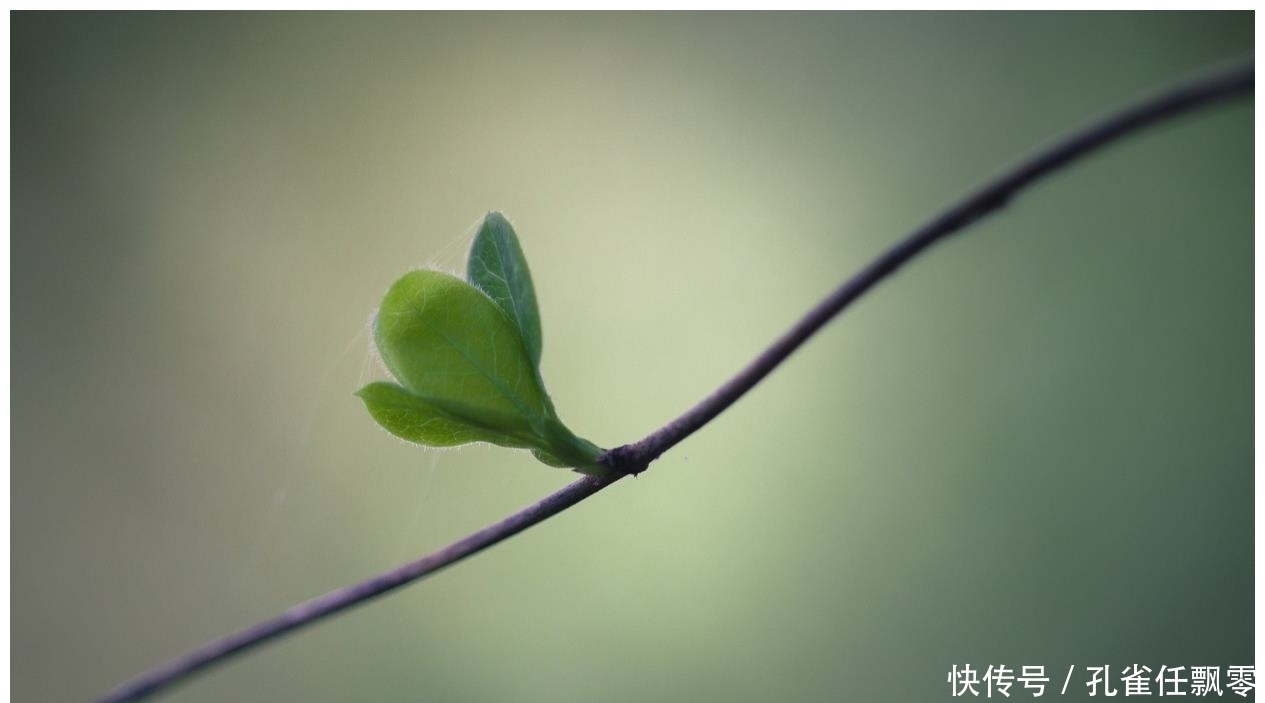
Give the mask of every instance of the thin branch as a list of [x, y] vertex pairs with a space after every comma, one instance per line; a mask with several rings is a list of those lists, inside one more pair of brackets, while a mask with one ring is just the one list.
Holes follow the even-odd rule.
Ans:
[[632, 473], [644, 469], [649, 463], [712, 420], [763, 379], [831, 319], [873, 286], [930, 246], [1006, 205], [1019, 191], [1082, 156], [1125, 135], [1199, 107], [1207, 106], [1228, 98], [1252, 94], [1254, 82], [1254, 64], [1247, 64], [1172, 88], [1092, 124], [1017, 165], [909, 235], [830, 294], [733, 378], [684, 414], [638, 442], [610, 451], [606, 464]]
[[384, 594], [458, 562], [567, 509], [628, 475], [643, 472], [652, 461], [712, 420], [763, 379], [839, 312], [929, 246], [1006, 205], [1020, 190], [1077, 159], [1121, 137], [1182, 113], [1253, 93], [1254, 64], [1248, 64], [1175, 87], [1091, 125], [1016, 166], [905, 238], [829, 295], [739, 373], [689, 411], [638, 442], [607, 451], [600, 461], [614, 470], [609, 477], [580, 479], [533, 505], [414, 562], [290, 608], [281, 615], [215, 641], [134, 678], [99, 699], [96, 703], [120, 703], [140, 700], [242, 652]]
[[310, 624], [377, 597], [438, 571], [520, 532], [572, 506], [622, 478], [621, 473], [605, 478], [586, 477], [576, 481], [538, 502], [413, 562], [297, 605], [277, 616], [212, 642], [140, 675], [98, 699], [98, 703], [115, 703], [141, 700], [204, 669], [301, 627]]

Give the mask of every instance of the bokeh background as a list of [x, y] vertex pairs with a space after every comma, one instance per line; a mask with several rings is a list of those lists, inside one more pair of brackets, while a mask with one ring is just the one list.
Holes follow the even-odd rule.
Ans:
[[[12, 692], [15, 701], [84, 701], [146, 667], [310, 597], [407, 561], [533, 501], [573, 479], [520, 453], [482, 447], [435, 453], [398, 442], [376, 427], [351, 392], [382, 373], [369, 351], [366, 322], [389, 283], [416, 265], [461, 270], [474, 223], [491, 208], [515, 221], [536, 278], [545, 326], [544, 373], [561, 414], [576, 431], [607, 447], [639, 438], [707, 394], [849, 273], [983, 179], [1073, 127], [1160, 86], [1253, 52], [1252, 14], [24, 14], [12, 15]], [[1077, 666], [1067, 698], [1086, 691], [1084, 666], [1253, 664], [1253, 104], [1243, 101], [1165, 125], [1102, 153], [1030, 191], [1005, 212], [944, 244], [863, 299], [743, 400], [640, 477], [439, 576], [260, 651], [172, 692], [169, 701], [731, 701], [948, 700], [951, 666], [1046, 665], [1054, 696], [1070, 664]]]

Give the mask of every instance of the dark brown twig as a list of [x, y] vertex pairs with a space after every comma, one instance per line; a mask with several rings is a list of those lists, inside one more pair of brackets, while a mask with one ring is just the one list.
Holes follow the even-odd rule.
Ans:
[[770, 373], [824, 325], [872, 287], [934, 243], [1003, 207], [1022, 189], [1084, 155], [1130, 133], [1188, 111], [1253, 93], [1254, 64], [1247, 64], [1175, 87], [1096, 122], [1016, 166], [905, 238], [825, 298], [745, 368], [693, 408], [640, 441], [608, 451], [601, 462], [612, 469], [610, 477], [580, 479], [535, 504], [416, 561], [298, 605], [276, 617], [217, 640], [132, 679], [99, 699], [96, 703], [120, 703], [140, 700], [229, 658], [295, 630], [382, 595], [460, 561], [573, 506], [629, 474], [641, 473], [658, 457], [715, 418]]
[[1084, 155], [1123, 136], [1195, 108], [1209, 105], [1227, 98], [1252, 94], [1254, 82], [1254, 64], [1247, 64], [1172, 88], [1090, 125], [1019, 164], [906, 237], [822, 300], [792, 327], [735, 376], [687, 412], [640, 441], [610, 451], [607, 464], [635, 473], [712, 420], [770, 373], [825, 324], [873, 286], [928, 247], [1006, 205], [1020, 190]]
[[214, 641], [138, 676], [97, 700], [101, 703], [140, 700], [197, 672], [294, 630], [370, 600], [440, 570], [518, 533], [574, 505], [623, 477], [620, 473], [607, 478], [584, 477], [538, 502], [415, 561], [292, 607], [275, 617]]

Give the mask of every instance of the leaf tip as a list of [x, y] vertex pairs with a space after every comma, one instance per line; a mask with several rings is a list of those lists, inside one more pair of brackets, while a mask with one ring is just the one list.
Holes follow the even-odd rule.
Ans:
[[483, 225], [486, 226], [490, 224], [508, 224], [508, 219], [501, 210], [488, 210], [483, 219]]

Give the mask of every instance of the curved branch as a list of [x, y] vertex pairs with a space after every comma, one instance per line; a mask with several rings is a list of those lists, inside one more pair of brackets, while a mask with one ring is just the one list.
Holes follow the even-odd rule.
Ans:
[[574, 505], [623, 477], [620, 473], [604, 478], [584, 477], [538, 502], [415, 561], [292, 607], [279, 615], [214, 641], [138, 676], [98, 699], [97, 703], [116, 703], [141, 700], [204, 669], [301, 627], [316, 622], [348, 608], [365, 602], [440, 570], [512, 536]]
[[933, 244], [1005, 206], [1019, 191], [1071, 162], [1123, 136], [1188, 111], [1227, 99], [1253, 93], [1255, 65], [1250, 63], [1172, 88], [1090, 125], [1019, 164], [959, 202], [904, 239], [827, 296], [737, 375], [681, 416], [636, 443], [610, 451], [606, 464], [632, 473], [642, 470], [660, 455], [711, 421], [770, 373], [825, 324], [874, 285]]
[[641, 473], [657, 458], [716, 417], [770, 373], [824, 325], [872, 287], [933, 244], [1003, 207], [1022, 189], [1084, 155], [1143, 128], [1192, 110], [1253, 93], [1254, 65], [1248, 64], [1177, 86], [1094, 123], [1023, 162], [958, 203], [898, 243], [826, 297], [744, 369], [693, 408], [640, 441], [605, 452], [600, 461], [613, 470], [609, 477], [580, 479], [531, 506], [416, 561], [298, 605], [273, 618], [217, 640], [140, 675], [98, 699], [96, 703], [120, 703], [140, 700], [229, 658], [295, 630], [382, 595], [460, 561], [573, 506], [629, 474]]

